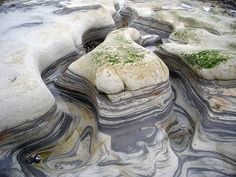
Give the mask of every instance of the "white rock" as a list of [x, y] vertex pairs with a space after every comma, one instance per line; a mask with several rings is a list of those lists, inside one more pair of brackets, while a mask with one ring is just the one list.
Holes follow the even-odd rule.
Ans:
[[113, 94], [118, 93], [124, 90], [135, 90], [154, 85], [167, 81], [169, 77], [169, 72], [167, 67], [154, 53], [150, 52], [137, 44], [133, 41], [140, 39], [140, 34], [136, 29], [129, 28], [117, 30], [109, 34], [103, 43], [96, 48], [91, 52], [81, 58], [73, 63], [69, 66], [69, 70], [76, 74], [81, 76], [85, 78], [91, 82], [98, 90], [107, 94]]
[[[74, 1], [68, 4], [68, 8], [79, 6], [101, 4], [101, 8], [84, 11], [75, 11], [67, 14], [59, 15], [53, 12], [59, 10], [58, 7], [52, 5], [48, 6], [36, 6], [31, 9], [23, 10], [10, 11], [6, 13], [2, 11], [0, 14], [0, 74], [0, 106], [1, 110], [0, 119], [0, 132], [5, 129], [18, 125], [26, 121], [35, 119], [49, 111], [53, 106], [55, 102], [54, 98], [44, 83], [41, 77], [41, 73], [44, 69], [57, 60], [66, 55], [76, 51], [76, 46], [82, 43], [82, 36], [88, 29], [102, 27], [113, 24], [112, 14], [115, 12], [114, 5], [114, 1], [102, 1], [102, 2], [91, 0], [89, 1]], [[29, 6], [34, 1], [27, 2]]]
[[112, 94], [120, 92], [124, 90], [124, 84], [120, 77], [117, 75], [116, 71], [112, 68], [104, 68], [102, 71], [101, 69], [97, 72], [96, 77], [96, 85], [98, 90], [104, 92], [108, 94]]

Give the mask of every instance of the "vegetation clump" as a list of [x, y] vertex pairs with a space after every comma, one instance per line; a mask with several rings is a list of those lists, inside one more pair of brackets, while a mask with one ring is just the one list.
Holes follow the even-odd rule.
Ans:
[[180, 29], [173, 32], [173, 37], [179, 40], [181, 40], [185, 42], [189, 42], [190, 41], [195, 42], [199, 42], [200, 40], [197, 36], [197, 35], [194, 31], [193, 29], [187, 28], [189, 29], [184, 29], [180, 30]]
[[193, 66], [197, 66], [199, 68], [204, 69], [208, 69], [212, 68], [221, 63], [227, 61], [228, 57], [219, 53], [217, 50], [205, 50], [200, 52], [191, 54], [185, 54], [183, 55], [185, 60], [190, 64]]
[[102, 50], [100, 51], [95, 52], [97, 53], [93, 53], [91, 57], [92, 57], [92, 59], [93, 63], [94, 63], [100, 66], [107, 64], [116, 64], [120, 63], [119, 59], [117, 55], [114, 55], [108, 52], [105, 51], [107, 50], [103, 51]]
[[174, 36], [178, 37], [179, 38], [187, 38], [191, 37], [188, 32], [187, 30], [179, 30], [174, 32]]
[[[91, 55], [93, 63], [97, 64], [99, 66], [108, 65], [121, 64], [123, 65], [129, 63], [133, 63], [143, 59], [145, 54], [144, 51], [142, 51], [134, 46], [133, 45], [131, 40], [127, 39], [121, 34], [117, 32], [114, 32], [110, 37], [111, 39], [97, 47], [97, 51], [93, 53]], [[114, 45], [112, 45], [112, 43], [116, 43], [117, 46], [114, 50]]]

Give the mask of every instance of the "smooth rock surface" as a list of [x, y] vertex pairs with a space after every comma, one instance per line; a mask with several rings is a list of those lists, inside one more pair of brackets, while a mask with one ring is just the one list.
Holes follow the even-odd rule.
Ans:
[[0, 90], [0, 104], [1, 110], [0, 121], [5, 123], [0, 123], [0, 131], [20, 124], [21, 123], [37, 118], [48, 112], [55, 104], [55, 100], [41, 78], [41, 72], [48, 66], [57, 60], [77, 50], [78, 46], [82, 44], [82, 37], [85, 32], [92, 28], [98, 28], [115, 24], [112, 15], [115, 11], [115, 2], [111, 1], [86, 1], [76, 0], [71, 2], [63, 1], [49, 1], [45, 2], [31, 1], [24, 2], [10, 1], [2, 5], [0, 13], [0, 49], [0, 83], [1, 81]]
[[139, 40], [141, 37], [138, 31], [132, 28], [128, 28], [126, 29], [121, 29], [113, 32], [108, 35], [104, 42], [91, 52], [73, 63], [69, 66], [69, 70], [76, 74], [81, 76], [90, 81], [98, 90], [107, 94], [113, 94], [118, 93], [124, 91], [124, 89], [129, 90], [135, 90], [146, 87], [161, 83], [167, 81], [169, 74], [168, 69], [164, 63], [154, 54], [146, 50], [134, 42]]
[[[234, 1], [188, 1], [172, 0], [168, 1], [138, 0], [127, 1], [120, 0], [120, 6], [124, 8], [120, 10], [118, 2], [98, 0], [94, 1], [76, 0], [49, 0], [45, 1], [37, 0], [22, 1], [13, 0], [0, 2], [0, 29], [1, 34], [0, 83], [1, 124], [0, 137], [0, 177], [88, 177], [110, 177], [125, 176], [138, 177], [142, 176], [165, 177], [219, 176], [223, 177], [236, 176], [236, 106], [236, 81], [228, 78], [234, 76], [234, 72], [222, 80], [208, 80], [214, 76], [224, 77], [230, 68], [229, 60], [203, 73], [209, 79], [203, 79], [200, 74], [181, 57], [181, 50], [187, 51], [191, 54], [195, 52], [196, 48], [200, 51], [211, 48], [227, 54], [231, 52], [225, 43], [235, 40], [234, 35], [227, 25], [233, 24]], [[92, 74], [86, 79], [68, 69], [71, 64], [80, 60], [85, 53], [91, 56], [102, 44], [108, 33], [118, 28], [127, 26], [135, 28], [132, 34], [123, 33], [119, 39], [134, 39], [129, 41], [136, 49], [145, 50], [151, 56], [155, 55], [155, 59], [160, 65], [160, 58], [170, 70], [166, 81], [156, 83], [160, 79], [158, 74], [155, 82], [149, 86], [143, 87], [146, 83], [126, 76], [138, 76], [142, 73], [141, 68], [145, 69], [144, 74], [148, 73], [145, 66], [134, 65], [131, 73], [129, 67], [133, 64], [130, 60], [120, 71], [118, 75], [115, 66], [119, 65], [116, 60], [110, 60], [110, 64], [100, 70], [90, 70]], [[186, 20], [192, 19], [194, 13], [197, 25], [200, 21], [203, 25], [186, 28]], [[108, 45], [112, 52], [102, 53], [108, 57], [101, 61], [108, 61], [110, 55], [113, 51], [118, 53], [117, 44]], [[222, 21], [218, 23], [214, 23], [205, 16], [216, 14]], [[115, 94], [105, 94], [97, 89], [106, 91], [114, 90]], [[126, 78], [134, 89], [127, 89]], [[156, 65], [147, 65], [153, 72]], [[126, 50], [126, 56], [130, 55], [131, 50]], [[136, 59], [140, 59], [142, 55], [134, 55]], [[184, 32], [185, 37], [181, 38], [180, 32]], [[123, 46], [130, 46], [129, 42]], [[80, 67], [80, 72], [85, 68]], [[195, 39], [200, 36], [200, 40]]]
[[[208, 79], [216, 79], [227, 80], [236, 79], [236, 53], [235, 42], [236, 36], [235, 29], [236, 23], [235, 18], [226, 14], [221, 6], [213, 5], [209, 2], [187, 1], [183, 2], [178, 0], [172, 0], [171, 3], [163, 0], [156, 2], [152, 1], [142, 2], [138, 1], [127, 3], [127, 10], [130, 6], [139, 22], [143, 18], [156, 20], [168, 29], [168, 25], [172, 27], [172, 32], [170, 36], [170, 41], [162, 45], [162, 49], [179, 57], [201, 77]], [[201, 68], [195, 65], [190, 64], [183, 55], [196, 53], [207, 50], [214, 50], [226, 56], [227, 60], [216, 65], [210, 68]], [[133, 20], [135, 24], [135, 18]], [[138, 23], [134, 25], [136, 27]]]

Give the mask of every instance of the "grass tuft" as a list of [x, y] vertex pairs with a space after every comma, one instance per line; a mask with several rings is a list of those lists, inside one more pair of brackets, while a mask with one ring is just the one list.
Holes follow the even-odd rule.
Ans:
[[219, 53], [217, 50], [205, 50], [200, 52], [191, 54], [185, 54], [183, 55], [185, 60], [190, 64], [193, 66], [197, 66], [199, 68], [204, 69], [208, 69], [213, 68], [217, 65], [228, 60], [228, 57]]
[[[107, 43], [102, 43], [101, 45], [97, 47], [97, 51], [95, 52], [91, 55], [93, 63], [97, 64], [99, 66], [109, 65], [122, 64], [122, 65], [137, 62], [143, 59], [145, 55], [144, 51], [141, 50], [135, 47], [132, 41], [128, 39], [123, 35], [122, 30], [110, 33], [110, 41], [106, 44]], [[117, 45], [116, 50], [114, 50], [112, 43], [114, 43]]]

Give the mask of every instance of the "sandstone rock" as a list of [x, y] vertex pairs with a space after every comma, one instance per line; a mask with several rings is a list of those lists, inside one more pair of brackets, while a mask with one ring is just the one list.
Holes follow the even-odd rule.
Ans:
[[114, 5], [115, 1], [82, 1], [78, 3], [77, 1], [71, 1], [66, 3], [60, 2], [39, 2], [31, 1], [13, 2], [17, 4], [12, 6], [12, 0], [2, 5], [0, 13], [0, 23], [2, 24], [0, 28], [0, 62], [0, 90], [0, 105], [1, 109], [0, 122], [0, 132], [5, 129], [18, 125], [24, 122], [36, 119], [49, 111], [55, 103], [54, 98], [44, 83], [41, 77], [41, 72], [51, 64], [61, 58], [78, 50], [78, 46], [82, 45], [82, 38], [84, 33], [89, 30], [95, 28], [110, 27], [103, 31], [105, 35], [109, 30], [108, 29], [115, 26], [112, 16], [115, 12]]
[[[170, 3], [162, 0], [157, 2], [149, 1], [145, 3], [142, 2], [128, 3], [127, 8], [122, 12], [125, 14], [131, 18], [130, 21], [132, 21], [131, 26], [137, 27], [145, 32], [150, 32], [154, 33], [159, 30], [169, 32], [170, 34], [168, 42], [161, 46], [162, 49], [179, 57], [199, 76], [206, 79], [214, 79], [227, 80], [236, 79], [236, 63], [235, 40], [236, 36], [235, 29], [236, 23], [235, 18], [223, 12], [226, 10], [221, 6], [210, 4], [213, 2], [204, 2], [206, 3], [191, 1], [185, 1], [185, 3], [178, 0], [174, 0]], [[221, 56], [224, 55], [227, 59], [226, 61], [217, 63], [211, 67], [199, 67], [198, 65], [194, 65], [188, 62], [184, 56], [190, 54], [196, 54], [205, 51], [217, 51]], [[132, 11], [133, 15], [127, 15]], [[140, 24], [145, 24], [145, 27], [144, 27]], [[208, 64], [210, 65], [210, 59]]]
[[[24, 1], [5, 1], [10, 7], [5, 9], [0, 6], [0, 35], [0, 61], [0, 105], [1, 111], [0, 122], [0, 176], [16, 177], [31, 176], [59, 177], [90, 176], [96, 177], [107, 176], [130, 176], [134, 177], [143, 176], [165, 177], [182, 176], [235, 176], [236, 147], [236, 80], [225, 81], [207, 80], [197, 77], [185, 63], [193, 65], [192, 69], [205, 66], [210, 67], [219, 58], [222, 62], [213, 68], [199, 68], [204, 77], [220, 75], [230, 77], [235, 76], [234, 59], [225, 61], [223, 55], [234, 54], [234, 43], [226, 44], [230, 41], [234, 42], [234, 34], [227, 26], [213, 27], [221, 24], [206, 20], [199, 26], [195, 24], [191, 27], [186, 26], [192, 19], [191, 14], [195, 12], [197, 23], [199, 18], [216, 12], [215, 7], [201, 1], [179, 0], [164, 1], [142, 0], [120, 1], [123, 7], [128, 7], [127, 16], [137, 19], [126, 20], [146, 37], [140, 38], [139, 33], [132, 28], [120, 30], [110, 34], [102, 45], [91, 51], [106, 35], [109, 31], [114, 30], [114, 21], [120, 18], [118, 12], [114, 12], [114, 1], [106, 0]], [[66, 68], [78, 57], [77, 53], [90, 52], [86, 60], [82, 58], [80, 65], [73, 65], [75, 72]], [[159, 58], [146, 51], [135, 42], [144, 45], [159, 55], [172, 71], [168, 80], [168, 71]], [[162, 39], [157, 46], [158, 39], [157, 34]], [[163, 50], [158, 49], [164, 43]], [[1, 132], [2, 128], [11, 128]], [[170, 15], [172, 20], [166, 22]], [[203, 59], [210, 60], [207, 64]], [[120, 9], [116, 3], [116, 10]], [[84, 51], [83, 46], [88, 46]], [[104, 94], [97, 90], [103, 90]], [[200, 59], [200, 63], [195, 60]]]
[[69, 70], [76, 74], [80, 75], [90, 81], [98, 90], [107, 94], [114, 94], [125, 90], [135, 90], [149, 86], [155, 85], [164, 82], [168, 80], [169, 74], [168, 69], [164, 63], [154, 54], [148, 51], [136, 43], [141, 37], [138, 31], [133, 28], [126, 28], [111, 32], [107, 37], [104, 42], [91, 52], [76, 61], [69, 66]]
[[113, 68], [105, 68], [101, 70], [103, 71], [98, 71], [98, 73], [96, 75], [96, 83], [97, 89], [104, 92], [108, 94], [117, 93], [123, 91], [125, 86], [123, 82], [117, 73]]

